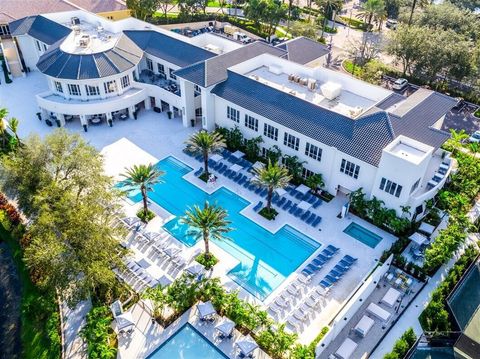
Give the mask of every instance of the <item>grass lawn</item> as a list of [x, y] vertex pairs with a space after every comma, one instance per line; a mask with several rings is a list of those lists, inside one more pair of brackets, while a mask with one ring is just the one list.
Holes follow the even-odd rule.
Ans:
[[343, 62], [343, 66], [346, 71], [351, 74], [353, 73], [353, 75], [357, 77], [361, 77], [363, 74], [363, 69], [361, 66], [357, 65], [354, 66], [353, 62], [350, 60], [346, 60]]
[[[45, 296], [35, 287], [31, 281], [27, 270], [22, 260], [22, 252], [19, 244], [3, 226], [0, 219], [0, 238], [10, 246], [19, 275], [21, 282], [22, 292], [21, 315], [21, 336], [23, 351], [22, 358], [29, 359], [47, 359], [60, 358], [60, 345], [52, 345], [46, 327], [52, 323], [51, 317], [55, 321], [58, 317], [57, 306], [54, 300]], [[58, 325], [51, 334], [57, 336]], [[4, 214], [0, 212], [0, 217]], [[54, 339], [59, 341], [59, 338]]]

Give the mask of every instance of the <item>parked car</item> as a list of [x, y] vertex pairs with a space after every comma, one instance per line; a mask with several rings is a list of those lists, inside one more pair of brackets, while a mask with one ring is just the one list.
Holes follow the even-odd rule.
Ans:
[[387, 19], [386, 23], [386, 27], [390, 29], [396, 30], [398, 22], [396, 21], [398, 20], [391, 19]]
[[469, 138], [470, 143], [471, 142], [475, 142], [476, 143], [480, 142], [480, 130], [475, 131]]
[[398, 78], [394, 83], [392, 87], [394, 90], [401, 91], [405, 89], [408, 85], [408, 80], [403, 78]]

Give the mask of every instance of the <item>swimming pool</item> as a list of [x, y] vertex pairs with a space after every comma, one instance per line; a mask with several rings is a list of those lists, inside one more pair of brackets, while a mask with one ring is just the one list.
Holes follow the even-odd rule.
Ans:
[[222, 359], [229, 358], [221, 352], [209, 341], [191, 325], [187, 323], [181, 328], [171, 337], [164, 343], [153, 353], [147, 359], [196, 359], [200, 357], [212, 359]]
[[372, 232], [360, 225], [354, 222], [353, 222], [346, 228], [345, 228], [344, 232], [357, 240], [363, 243], [372, 248], [375, 248], [382, 239], [382, 237]]
[[[232, 279], [258, 298], [263, 300], [275, 289], [312, 254], [315, 250], [319, 248], [320, 244], [291, 227], [286, 225], [274, 234], [239, 213], [251, 203], [227, 189], [222, 187], [210, 195], [181, 177], [193, 169], [174, 157], [167, 157], [157, 164], [158, 168], [164, 171], [163, 183], [154, 186], [154, 191], [148, 194], [150, 199], [177, 217], [165, 224], [164, 228], [176, 238], [188, 246], [193, 246], [196, 242], [195, 238], [188, 235], [188, 227], [180, 223], [179, 218], [185, 214], [185, 210], [195, 204], [202, 205], [207, 200], [211, 203], [217, 203], [228, 211], [228, 219], [232, 222], [231, 226], [234, 230], [227, 234], [230, 240], [213, 241], [220, 247], [239, 260], [239, 264], [228, 273]], [[133, 201], [138, 202], [142, 196], [138, 193], [130, 197]]]

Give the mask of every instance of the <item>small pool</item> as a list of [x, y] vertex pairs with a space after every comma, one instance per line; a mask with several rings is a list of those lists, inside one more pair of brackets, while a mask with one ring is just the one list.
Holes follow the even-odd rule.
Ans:
[[437, 347], [435, 348], [425, 347], [421, 348], [419, 346], [411, 357], [411, 359], [454, 359], [454, 352], [452, 348]]
[[[225, 188], [221, 187], [210, 195], [182, 177], [193, 169], [173, 157], [168, 157], [158, 162], [157, 167], [165, 172], [163, 182], [154, 186], [154, 191], [148, 194], [150, 199], [177, 217], [164, 225], [164, 229], [171, 233], [174, 237], [188, 246], [196, 245], [196, 239], [189, 235], [189, 228], [180, 222], [179, 218], [185, 214], [186, 209], [196, 204], [201, 206], [207, 200], [211, 203], [216, 203], [228, 211], [228, 218], [231, 222], [232, 231], [227, 234], [230, 240], [213, 241], [240, 262], [228, 273], [229, 277], [259, 299], [263, 300], [274, 290], [312, 254], [315, 250], [319, 248], [320, 244], [302, 233], [287, 225], [283, 226], [278, 232], [272, 233], [240, 213], [250, 202], [237, 194]], [[141, 201], [141, 194], [130, 194], [130, 198], [136, 202]]]
[[357, 240], [363, 243], [372, 248], [375, 248], [382, 239], [382, 237], [374, 233], [360, 225], [354, 222], [353, 222], [346, 228], [345, 228], [344, 232]]
[[187, 323], [181, 328], [146, 359], [195, 359], [199, 358], [218, 359], [222, 359], [229, 358], [221, 352], [208, 340], [191, 325]]

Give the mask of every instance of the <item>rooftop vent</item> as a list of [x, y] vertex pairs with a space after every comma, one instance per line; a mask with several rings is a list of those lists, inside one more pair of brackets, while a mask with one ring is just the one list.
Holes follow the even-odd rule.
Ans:
[[88, 45], [90, 41], [90, 36], [88, 35], [82, 35], [79, 41], [79, 46], [82, 47], [86, 48]]
[[75, 26], [76, 25], [80, 25], [80, 19], [77, 17], [72, 17], [71, 20], [71, 25]]

